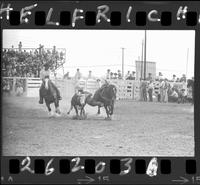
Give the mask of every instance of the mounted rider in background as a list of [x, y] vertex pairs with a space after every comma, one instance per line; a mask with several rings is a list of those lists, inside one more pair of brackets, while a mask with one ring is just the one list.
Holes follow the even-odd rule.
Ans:
[[62, 99], [60, 95], [60, 93], [58, 89], [54, 84], [51, 80], [50, 82], [50, 73], [49, 64], [47, 63], [46, 62], [43, 66], [43, 68], [40, 73], [40, 77], [42, 81], [42, 82], [39, 92], [39, 98], [40, 96], [39, 104], [43, 104], [43, 96], [42, 92], [45, 87], [45, 79], [49, 79], [49, 81], [51, 84], [54, 89], [55, 87], [55, 91], [56, 90], [58, 95], [58, 99], [60, 100]]

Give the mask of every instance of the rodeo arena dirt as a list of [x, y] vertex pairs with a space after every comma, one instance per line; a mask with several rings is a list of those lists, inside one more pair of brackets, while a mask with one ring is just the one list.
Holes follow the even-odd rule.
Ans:
[[[30, 53], [23, 51], [16, 51], [12, 50], [4, 50], [3, 55], [3, 75], [2, 79], [3, 89], [2, 110], [3, 148], [3, 155], [6, 156], [85, 156], [194, 156], [194, 122], [193, 99], [193, 87], [194, 79], [186, 80], [184, 75], [178, 81], [174, 74], [174, 79], [170, 80], [163, 78], [161, 72], [158, 78], [153, 79], [150, 74], [146, 80], [136, 80], [134, 76], [134, 71], [132, 77], [129, 73], [123, 80], [119, 71], [115, 74], [108, 70], [104, 81], [100, 78], [85, 78], [80, 76], [78, 69], [74, 78], [68, 76], [61, 79], [50, 77], [51, 80], [59, 90], [62, 98], [59, 102], [59, 107], [61, 114], [54, 113], [54, 104], [51, 105], [52, 110], [50, 116], [45, 104], [39, 104], [39, 90], [42, 82], [36, 69], [42, 69], [43, 63], [34, 63], [33, 68], [30, 61], [27, 66], [23, 60], [36, 60], [38, 54]], [[114, 102], [113, 114], [108, 120], [104, 107], [101, 107], [101, 113], [97, 115], [98, 107], [85, 104], [85, 117], [77, 117], [74, 109], [68, 114], [71, 104], [71, 98], [75, 93], [80, 94], [80, 88], [83, 93], [88, 92], [93, 96], [98, 89], [102, 87], [105, 83], [115, 85], [117, 90], [116, 95], [116, 99]], [[50, 69], [54, 68], [54, 63], [49, 63]], [[21, 60], [22, 66], [18, 66], [18, 59]], [[11, 63], [15, 55], [15, 60], [14, 65]]]

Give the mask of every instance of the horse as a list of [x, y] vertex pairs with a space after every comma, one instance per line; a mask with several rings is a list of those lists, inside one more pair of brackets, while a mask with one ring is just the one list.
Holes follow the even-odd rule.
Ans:
[[93, 97], [91, 97], [91, 95], [86, 98], [86, 103], [91, 106], [98, 106], [98, 114], [100, 114], [100, 107], [104, 107], [106, 111], [107, 117], [105, 118], [110, 120], [112, 115], [113, 115], [114, 107], [114, 103], [116, 99], [116, 96], [117, 90], [115, 86], [115, 85], [110, 84], [100, 88], [95, 92]]
[[43, 88], [42, 89], [42, 95], [45, 101], [50, 116], [53, 116], [53, 113], [52, 115], [50, 104], [53, 103], [54, 103], [55, 107], [55, 112], [57, 116], [60, 116], [61, 113], [59, 107], [59, 102], [58, 95], [56, 90], [52, 84], [51, 84], [52, 82], [47, 78], [46, 78], [43, 83], [45, 83], [45, 87]]
[[78, 108], [80, 111], [80, 116], [85, 116], [85, 110], [84, 108], [86, 104], [85, 99], [86, 99], [85, 96], [86, 96], [85, 94], [79, 95], [76, 93], [75, 93], [72, 98], [71, 101], [71, 106], [68, 112], [67, 113], [67, 114], [71, 114], [70, 113], [74, 107], [76, 114], [77, 119], [79, 116]]

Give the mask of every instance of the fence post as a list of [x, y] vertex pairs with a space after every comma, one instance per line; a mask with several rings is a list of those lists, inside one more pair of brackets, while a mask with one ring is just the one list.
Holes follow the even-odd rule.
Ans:
[[27, 96], [28, 86], [28, 78], [26, 77], [25, 79], [26, 81], [25, 85], [26, 83], [25, 88], [25, 96]]

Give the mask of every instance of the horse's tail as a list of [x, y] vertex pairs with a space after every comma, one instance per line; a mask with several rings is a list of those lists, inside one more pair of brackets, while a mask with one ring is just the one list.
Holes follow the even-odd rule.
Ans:
[[69, 114], [70, 114], [71, 110], [72, 112], [73, 107], [72, 103], [71, 106], [68, 112], [66, 113]]

